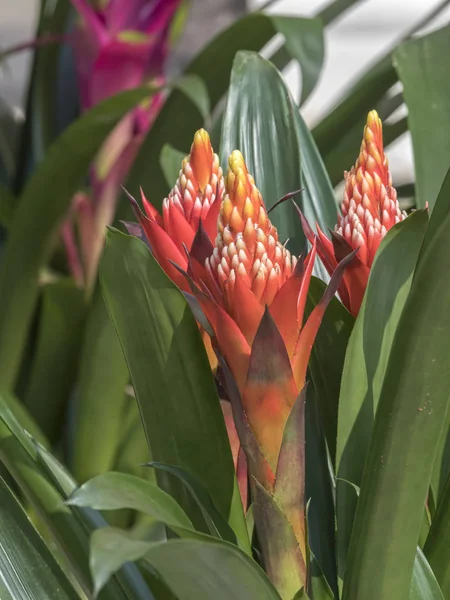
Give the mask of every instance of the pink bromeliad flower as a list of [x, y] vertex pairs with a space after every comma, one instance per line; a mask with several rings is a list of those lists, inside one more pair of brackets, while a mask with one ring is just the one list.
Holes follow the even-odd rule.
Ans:
[[[70, 0], [79, 15], [72, 38], [82, 111], [87, 110], [102, 101], [122, 91], [134, 88], [149, 81], [161, 86], [164, 82], [164, 68], [169, 52], [171, 25], [181, 0], [105, 0], [94, 2], [86, 0]], [[80, 246], [80, 257], [75, 239], [72, 220], [69, 216], [63, 227], [62, 233], [72, 273], [78, 284], [84, 286], [89, 295], [95, 283], [98, 263], [103, 245], [105, 227], [111, 223], [114, 217], [119, 189], [129, 170], [146, 133], [151, 126], [163, 104], [164, 96], [162, 92], [153, 95], [150, 101], [144, 102], [122, 120], [107, 139], [91, 168], [91, 194], [79, 193], [74, 200], [72, 212], [78, 219]]]

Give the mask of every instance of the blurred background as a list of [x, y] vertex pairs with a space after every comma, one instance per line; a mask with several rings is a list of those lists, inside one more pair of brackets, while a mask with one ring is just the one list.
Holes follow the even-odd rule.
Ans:
[[[443, 0], [361, 0], [359, 4], [326, 29], [326, 59], [319, 84], [303, 108], [303, 115], [309, 125], [313, 126], [336, 102], [348, 85], [371, 64], [435, 7], [441, 5]], [[211, 38], [220, 30], [245, 11], [252, 11], [269, 4], [266, 0], [192, 0], [189, 20], [181, 42], [173, 55], [169, 68], [176, 71]], [[38, 4], [37, 0], [4, 0], [0, 7], [0, 47], [5, 48], [31, 39], [34, 31]], [[5, 69], [0, 74], [1, 96], [19, 111], [23, 109], [28, 73], [30, 67], [31, 53], [23, 52], [10, 58]], [[388, 152], [395, 184], [399, 185], [410, 180], [413, 169], [412, 151], [408, 133], [391, 145]], [[327, 4], [330, 0], [281, 0], [271, 3], [267, 10], [271, 12], [312, 16]], [[299, 71], [295, 68], [287, 68], [287, 80], [296, 98], [301, 84]], [[447, 23], [450, 18], [450, 5], [426, 28], [433, 29]]]

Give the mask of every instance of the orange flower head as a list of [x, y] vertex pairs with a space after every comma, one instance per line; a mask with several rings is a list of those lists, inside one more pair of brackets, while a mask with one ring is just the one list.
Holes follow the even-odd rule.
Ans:
[[345, 181], [344, 199], [341, 205], [342, 215], [338, 215], [338, 223], [330, 241], [317, 224], [317, 236], [303, 217], [302, 219], [303, 229], [310, 242], [316, 240], [318, 253], [329, 274], [333, 273], [342, 257], [357, 249], [358, 253], [351, 266], [346, 270], [339, 288], [339, 294], [343, 303], [354, 316], [358, 314], [367, 284], [371, 267], [382, 239], [390, 228], [407, 217], [406, 213], [400, 210], [396, 191], [392, 184], [392, 180], [383, 146], [382, 123], [376, 111], [372, 110], [368, 115], [359, 155], [355, 164], [350, 171], [344, 173]]
[[142, 201], [145, 213], [140, 210], [134, 201], [134, 210], [156, 259], [171, 279], [184, 291], [189, 291], [186, 281], [173, 265], [175, 263], [183, 268], [187, 268], [185, 249], [190, 250], [201, 223], [203, 231], [213, 244], [217, 230], [217, 219], [225, 188], [224, 180], [218, 157], [213, 151], [208, 133], [201, 129], [196, 132], [189, 156], [184, 159], [175, 185], [163, 202], [161, 215], [142, 193]]
[[406, 213], [401, 211], [398, 203], [396, 190], [392, 185], [392, 179], [388, 167], [388, 160], [384, 152], [381, 120], [374, 109], [368, 115], [359, 156], [355, 164], [349, 172], [345, 172], [345, 186], [344, 199], [341, 205], [342, 216], [338, 216], [338, 224], [336, 230], [348, 243], [353, 248], [359, 248], [358, 258], [365, 264], [370, 267], [382, 238], [386, 235], [388, 230], [406, 217]]
[[183, 160], [179, 176], [173, 188], [163, 203], [163, 216], [165, 229], [169, 230], [171, 226], [171, 214], [174, 209], [180, 211], [193, 230], [197, 231], [200, 220], [204, 223], [213, 204], [218, 199], [219, 205], [223, 198], [225, 186], [218, 156], [213, 151], [208, 133], [203, 128], [195, 133], [190, 155]]
[[277, 292], [292, 274], [297, 260], [278, 240], [277, 230], [272, 224], [268, 216], [260, 193], [256, 186], [252, 176], [248, 173], [242, 154], [238, 151], [234, 151], [229, 158], [229, 171], [226, 178], [227, 192], [220, 209], [215, 247], [207, 267], [222, 291], [224, 304], [228, 312], [236, 318], [241, 308], [239, 305], [250, 291], [261, 308], [258, 312], [260, 318], [264, 305], [271, 305]]

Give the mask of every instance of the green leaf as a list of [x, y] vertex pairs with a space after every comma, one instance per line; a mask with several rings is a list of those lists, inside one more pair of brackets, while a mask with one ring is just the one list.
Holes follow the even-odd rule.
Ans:
[[173, 591], [180, 600], [243, 600], [280, 600], [280, 597], [260, 567], [235, 546], [228, 543], [215, 541], [208, 544], [194, 540], [174, 540], [166, 543], [153, 545], [146, 554], [146, 558], [158, 571], [169, 584]]
[[236, 537], [233, 531], [217, 510], [207, 490], [201, 481], [185, 470], [175, 466], [153, 462], [147, 465], [168, 472], [181, 480], [192, 495], [198, 505], [207, 524], [211, 535], [236, 544]]
[[[74, 472], [78, 480], [82, 482], [113, 468], [122, 433], [125, 402], [125, 388], [129, 380], [128, 370], [121, 347], [100, 290], [97, 290], [88, 314], [80, 356], [80, 362], [77, 382], [74, 445]], [[98, 435], [98, 423], [102, 424], [102, 436]], [[140, 457], [140, 462], [148, 461], [148, 454]]]
[[90, 543], [90, 565], [94, 587], [94, 595], [98, 594], [115, 573], [128, 562], [133, 562], [140, 559], [145, 555], [152, 543], [147, 541], [137, 539], [129, 532], [111, 527], [103, 527], [93, 532]]
[[[338, 478], [346, 480], [360, 487], [365, 462], [374, 426], [375, 414], [377, 409], [394, 338], [409, 292], [415, 266], [428, 220], [426, 211], [417, 211], [390, 230], [382, 242], [372, 266], [366, 293], [352, 332], [346, 354], [342, 379], [339, 408], [336, 464]], [[343, 579], [346, 568], [346, 558], [356, 506], [356, 498], [349, 486], [337, 481], [338, 554], [339, 576]]]
[[286, 52], [300, 64], [302, 78], [301, 99], [301, 105], [305, 102], [317, 84], [322, 68], [325, 53], [324, 49], [323, 28], [321, 19], [315, 18], [304, 18], [272, 16], [271, 18], [275, 28], [278, 32], [284, 36]]
[[0, 225], [7, 229], [10, 227], [13, 219], [13, 216], [16, 205], [16, 199], [6, 186], [0, 183]]
[[[304, 579], [305, 561], [291, 523], [274, 495], [265, 489], [256, 479], [252, 478], [252, 491], [254, 516], [257, 534], [264, 562], [264, 569], [283, 600], [289, 600], [305, 583]], [[298, 510], [304, 510], [302, 506]]]
[[23, 436], [23, 430], [27, 431], [30, 435], [44, 447], [49, 447], [49, 442], [41, 430], [36, 422], [21, 401], [11, 394], [4, 392], [1, 394], [0, 409], [0, 418], [8, 419], [11, 417], [19, 425], [16, 430], [19, 436]]
[[96, 584], [96, 590], [100, 588], [119, 567], [127, 562], [145, 558], [159, 573], [175, 594], [179, 600], [241, 599], [250, 600], [281, 600], [263, 572], [257, 564], [234, 546], [226, 542], [213, 541], [206, 543], [195, 540], [175, 540], [162, 543], [149, 542], [139, 539], [129, 532], [108, 527], [95, 531], [91, 543], [91, 564], [93, 577]]
[[[430, 240], [425, 239], [416, 268], [410, 291], [398, 324], [380, 396], [372, 438], [366, 461], [349, 553], [344, 587], [343, 600], [408, 597], [417, 543], [422, 522], [425, 502], [428, 492], [436, 447], [444, 424], [450, 395], [450, 372], [448, 368], [448, 356], [450, 352], [450, 279], [441, 276], [450, 269], [450, 215], [446, 215]], [[439, 197], [439, 201], [448, 204], [448, 198]]]
[[332, 228], [336, 224], [337, 218], [337, 211], [334, 193], [325, 167], [315, 142], [311, 134], [301, 116], [300, 112], [296, 111], [295, 116], [295, 128], [300, 150], [301, 160], [302, 183], [305, 188], [300, 198], [300, 205], [305, 216], [310, 223], [318, 223], [322, 229]]
[[[237, 52], [241, 50], [258, 51], [277, 33], [283, 33], [294, 58], [300, 61], [311, 87], [320, 67], [321, 54], [316, 54], [321, 45], [316, 36], [323, 36], [316, 20], [304, 19], [293, 17], [285, 18], [272, 16], [254, 12], [235, 22], [204, 47], [186, 69], [186, 74], [199, 76], [206, 86], [208, 93], [212, 113], [227, 91], [232, 65]], [[190, 148], [195, 130], [205, 125], [198, 106], [194, 105], [181, 91], [175, 90], [168, 98], [145, 140], [132, 169], [125, 187], [135, 194], [141, 185], [145, 192], [152, 195], [152, 202], [158, 209], [169, 189], [159, 159], [163, 146], [167, 143], [175, 147]]]
[[[415, 559], [409, 600], [443, 600], [447, 597], [440, 588], [435, 576], [428, 562], [421, 549], [418, 546]], [[448, 559], [448, 545], [443, 548], [443, 549]]]
[[434, 516], [428, 537], [424, 548], [424, 552], [429, 562], [433, 572], [442, 589], [443, 594], [445, 598], [450, 598], [450, 563], [448, 553], [450, 546], [450, 474]]
[[24, 403], [44, 433], [53, 442], [57, 440], [62, 428], [67, 400], [70, 395], [74, 381], [86, 309], [83, 291], [76, 287], [71, 280], [63, 280], [45, 286], [43, 290], [36, 349], [24, 399]]
[[145, 87], [126, 92], [105, 101], [86, 113], [74, 123], [53, 143], [46, 156], [29, 181], [19, 201], [4, 253], [0, 271], [0, 380], [4, 388], [13, 388], [16, 379], [28, 330], [37, 299], [39, 271], [44, 265], [51, 251], [51, 243], [69, 207], [71, 199], [81, 180], [87, 173], [90, 162], [108, 134], [121, 118], [140, 101], [152, 93], [151, 88]]
[[[249, 171], [253, 176], [267, 206], [271, 206], [284, 195], [300, 188], [299, 150], [295, 133], [294, 116], [296, 109], [288, 93], [282, 77], [272, 64], [255, 53], [247, 52], [239, 52], [234, 60], [229, 93], [222, 127], [221, 146], [221, 159], [222, 167], [226, 173], [228, 157], [235, 148], [241, 150]], [[271, 214], [271, 219], [278, 229], [280, 237], [283, 241], [294, 237], [298, 238], [296, 246], [301, 246], [304, 239], [300, 222], [291, 203], [286, 201]]]
[[59, 600], [69, 599], [75, 600], [79, 597], [56, 561], [53, 555], [29, 520], [25, 512], [5, 482], [0, 477], [0, 593], [2, 600]]
[[416, 180], [416, 202], [418, 207], [424, 207], [427, 203], [433, 208], [442, 182], [450, 162], [450, 121], [448, 117], [448, 107], [450, 103], [450, 84], [445, 63], [442, 59], [450, 44], [450, 25], [421, 38], [410, 41], [401, 45], [394, 54], [395, 65], [403, 85], [405, 101], [408, 108], [408, 120], [413, 144]]
[[191, 522], [176, 500], [153, 483], [125, 473], [110, 472], [98, 476], [85, 483], [72, 494], [67, 501], [67, 505], [93, 508], [99, 510], [115, 510], [128, 508], [142, 512], [163, 523], [182, 536], [187, 535], [195, 531]]
[[[355, 320], [335, 297], [328, 306], [324, 316], [313, 347], [309, 364], [309, 370], [316, 394], [323, 427], [332, 463], [335, 464], [338, 421], [338, 410], [340, 389], [346, 351]], [[308, 315], [321, 299], [327, 285], [318, 278], [312, 277], [309, 288], [306, 311]]]
[[335, 596], [332, 591], [329, 585], [315, 556], [313, 555], [311, 558], [310, 570], [311, 572], [311, 586], [314, 600], [334, 600]]
[[[334, 485], [330, 468], [326, 442], [323, 429], [323, 420], [321, 416], [314, 387], [308, 385], [305, 415], [306, 443], [306, 476], [305, 497], [308, 504], [308, 534], [309, 546], [315, 557], [316, 566], [312, 563], [313, 574], [319, 578], [318, 587], [332, 588], [337, 595], [336, 543], [335, 524]], [[317, 600], [317, 595], [315, 591], [314, 596]], [[323, 578], [326, 583], [321, 583]]]
[[[246, 540], [246, 528], [232, 461], [231, 453], [215, 385], [196, 323], [182, 294], [166, 276], [141, 240], [111, 230], [108, 234], [100, 272], [103, 293], [118, 334], [129, 368], [153, 460], [179, 466], [191, 472], [203, 481], [216, 507], [242, 541]], [[162, 485], [181, 505], [195, 524], [198, 507], [185, 487], [179, 482], [160, 473], [158, 478]]]
[[[56, 545], [62, 559], [87, 595], [90, 591], [91, 582], [88, 559], [89, 536], [95, 528], [106, 523], [98, 514], [91, 511], [87, 513], [82, 509], [72, 509], [64, 504], [68, 494], [72, 492], [76, 484], [54, 457], [37, 444], [28, 436], [8, 409], [1, 395], [0, 397], [0, 459], [28, 501], [46, 525], [47, 529]], [[99, 600], [124, 600], [124, 595], [131, 600], [149, 600], [149, 595], [138, 572], [135, 570], [131, 574], [128, 569], [120, 573], [110, 583], [104, 595], [100, 596]]]
[[172, 189], [178, 177], [181, 168], [181, 164], [186, 155], [187, 154], [175, 149], [169, 144], [165, 144], [161, 150], [160, 163], [168, 186]]

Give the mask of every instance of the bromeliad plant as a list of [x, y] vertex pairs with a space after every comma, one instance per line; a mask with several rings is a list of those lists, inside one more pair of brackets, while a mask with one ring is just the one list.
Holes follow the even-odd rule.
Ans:
[[[24, 164], [5, 180], [20, 196], [20, 202], [0, 188], [0, 215], [7, 239], [0, 260], [0, 545], [0, 598], [169, 600], [281, 600], [440, 600], [450, 598], [449, 521], [449, 441], [450, 261], [448, 76], [437, 71], [449, 42], [449, 28], [406, 42], [387, 56], [310, 133], [278, 69], [294, 57], [302, 68], [302, 102], [318, 79], [323, 53], [323, 27], [352, 3], [336, 2], [314, 19], [271, 17], [257, 12], [234, 24], [203, 50], [180, 79], [167, 85], [167, 98], [150, 128], [138, 132], [140, 148], [130, 166], [125, 188], [142, 199], [131, 203], [139, 223], [130, 223], [130, 202], [119, 202], [115, 225], [106, 234], [98, 289], [93, 276], [91, 299], [76, 286], [55, 241], [82, 179], [100, 186], [95, 155], [118, 123], [135, 124], [161, 88], [133, 88], [89, 109], [56, 140], [43, 160], [35, 136], [50, 129], [35, 114], [24, 132], [22, 154], [42, 161], [21, 193]], [[111, 52], [124, 51], [140, 79], [142, 63], [131, 58], [139, 39], [128, 34], [146, 22], [141, 2], [111, 3], [75, 3], [88, 11], [77, 32], [90, 36], [86, 24], [102, 29], [101, 45], [84, 48], [87, 67], [110, 65]], [[409, 126], [414, 144], [417, 175], [409, 198], [388, 171], [389, 144]], [[30, 104], [42, 108], [51, 93], [40, 95], [39, 72], [53, 63], [60, 46], [43, 45], [38, 51]], [[45, 3], [41, 28], [57, 36], [64, 3]], [[269, 62], [256, 53], [278, 31], [286, 44]], [[123, 175], [115, 153], [107, 169], [116, 189]], [[408, 121], [391, 117], [404, 100], [409, 110]], [[332, 186], [344, 178], [344, 193], [336, 200]], [[401, 80], [402, 94], [390, 89]], [[173, 4], [152, 2], [161, 9]], [[145, 39], [147, 49], [157, 38]]]

